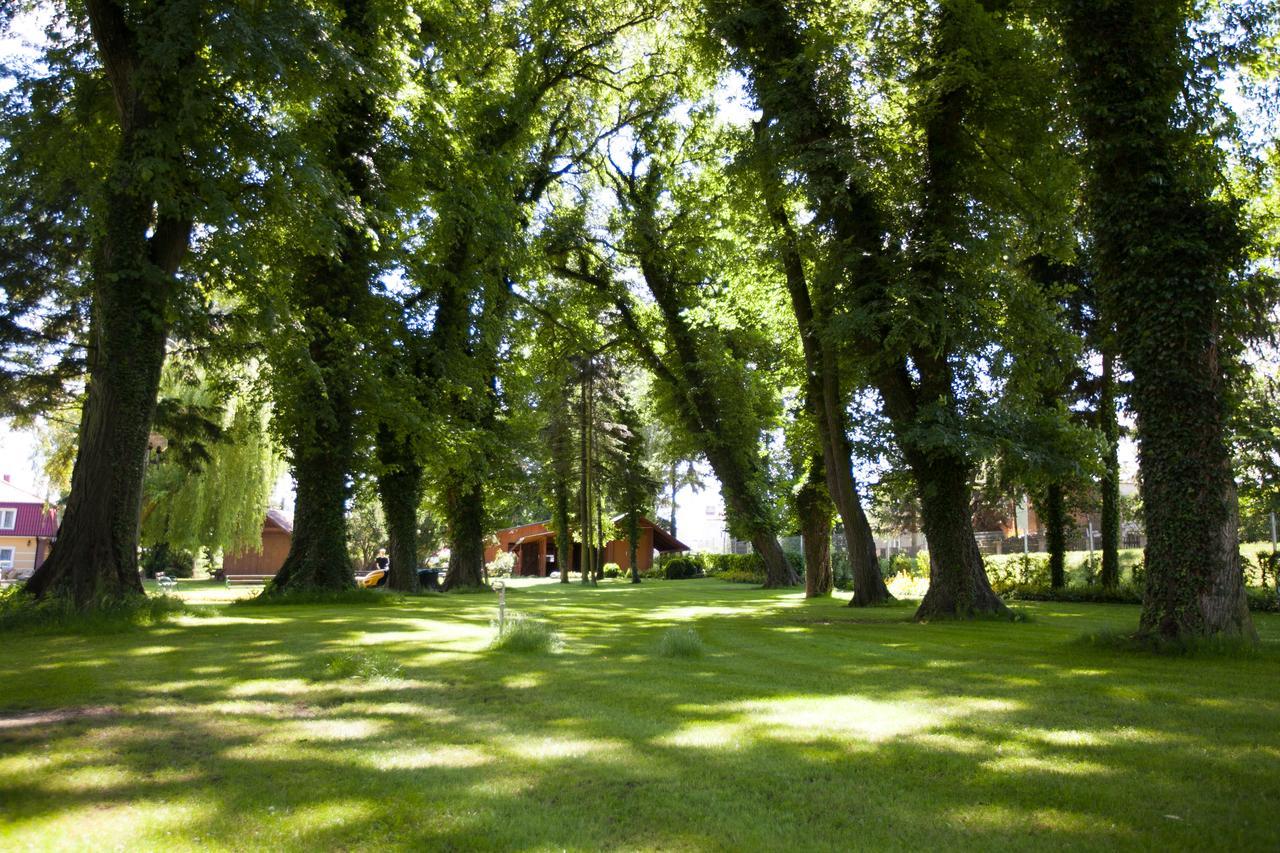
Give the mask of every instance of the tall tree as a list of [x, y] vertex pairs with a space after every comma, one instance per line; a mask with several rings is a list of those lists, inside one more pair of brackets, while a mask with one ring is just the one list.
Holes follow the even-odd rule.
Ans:
[[1220, 197], [1215, 147], [1205, 144], [1211, 119], [1199, 98], [1191, 4], [1177, 0], [1072, 0], [1059, 10], [1090, 167], [1088, 202], [1095, 244], [1098, 286], [1102, 308], [1114, 323], [1119, 351], [1133, 376], [1131, 400], [1137, 419], [1147, 532], [1146, 579], [1140, 632], [1176, 641], [1216, 635], [1256, 637], [1246, 604], [1238, 550], [1236, 494], [1224, 431], [1229, 395], [1224, 303], [1233, 298], [1233, 273], [1239, 269], [1246, 242], [1236, 205]]
[[[822, 64], [818, 29], [782, 0], [729, 3], [713, 0], [706, 5], [713, 30], [729, 49], [732, 64], [747, 75], [759, 106], [771, 122], [765, 137], [785, 158], [780, 167], [795, 169], [802, 177], [819, 227], [829, 234], [831, 262], [846, 282], [847, 304], [854, 317], [851, 344], [880, 395], [900, 450], [916, 479], [931, 559], [931, 585], [917, 613], [921, 617], [1007, 612], [986, 577], [969, 514], [971, 461], [961, 437], [954, 435], [960, 406], [957, 390], [958, 355], [963, 343], [948, 309], [972, 273], [954, 247], [974, 244], [971, 164], [980, 156], [968, 127], [980, 100], [986, 54], [975, 51], [974, 29], [1000, 36], [1000, 25], [987, 15], [982, 3], [942, 4], [923, 12], [926, 59], [912, 74], [921, 167], [915, 178], [918, 193], [897, 211], [885, 200], [882, 177], [873, 175], [866, 164], [884, 161], [883, 151], [866, 151], [846, 119], [856, 115], [847, 90], [833, 83]], [[915, 316], [900, 317], [892, 308], [898, 297], [908, 302]]]
[[[190, 249], [197, 221], [207, 230], [202, 243], [217, 243], [219, 226], [234, 230], [233, 217], [261, 199], [248, 175], [270, 169], [276, 141], [261, 132], [257, 114], [243, 107], [261, 94], [267, 65], [277, 89], [293, 84], [299, 64], [298, 40], [309, 40], [315, 28], [308, 9], [270, 4], [230, 8], [197, 2], [134, 3], [123, 0], [88, 0], [67, 9], [65, 29], [45, 50], [51, 75], [31, 87], [17, 86], [21, 98], [42, 87], [61, 97], [24, 101], [19, 114], [105, 108], [102, 119], [76, 124], [80, 144], [66, 150], [98, 152], [80, 161], [78, 185], [91, 191], [79, 200], [63, 198], [73, 216], [56, 229], [41, 229], [26, 236], [62, 240], [67, 223], [81, 223], [87, 231], [42, 256], [59, 264], [43, 271], [60, 279], [88, 304], [87, 383], [71, 489], [55, 549], [26, 587], [36, 597], [66, 596], [80, 606], [141, 593], [137, 569], [138, 522], [148, 441], [168, 336], [194, 300], [179, 270]], [[6, 148], [6, 156], [30, 150], [26, 144]], [[37, 205], [54, 198], [43, 193], [30, 201]], [[38, 175], [39, 181], [58, 178], [57, 172]]]
[[276, 369], [289, 391], [281, 396], [277, 414], [285, 433], [296, 486], [296, 509], [289, 555], [265, 591], [271, 595], [310, 589], [340, 590], [352, 586], [353, 578], [346, 561], [346, 508], [357, 446], [357, 395], [360, 376], [361, 328], [368, 328], [373, 308], [371, 290], [379, 268], [378, 245], [386, 206], [384, 177], [378, 166], [386, 158], [381, 145], [390, 119], [389, 99], [398, 89], [397, 46], [390, 37], [403, 22], [405, 12], [367, 0], [342, 0], [335, 10], [334, 41], [344, 53], [342, 63], [332, 67], [327, 90], [307, 127], [315, 143], [314, 161], [332, 180], [332, 194], [317, 221], [304, 226], [332, 234], [317, 251], [301, 258], [293, 275], [289, 300], [298, 317], [298, 334], [287, 357], [288, 372]]
[[[777, 232], [777, 245], [785, 275], [792, 308], [799, 329], [804, 361], [806, 407], [816, 427], [829, 500], [834, 500], [843, 526], [853, 577], [854, 593], [849, 606], [865, 606], [894, 600], [881, 575], [873, 531], [859, 497], [852, 471], [852, 450], [848, 436], [845, 392], [841, 385], [838, 354], [830, 336], [834, 295], [828, 287], [813, 295], [797, 233], [783, 201], [773, 159], [761, 151], [761, 171], [767, 213]], [[820, 500], [812, 487], [805, 497], [816, 517]]]

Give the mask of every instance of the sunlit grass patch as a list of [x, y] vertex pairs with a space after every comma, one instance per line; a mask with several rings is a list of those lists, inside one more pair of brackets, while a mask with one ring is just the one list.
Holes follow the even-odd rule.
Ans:
[[697, 658], [703, 656], [705, 649], [703, 642], [696, 630], [690, 627], [675, 627], [665, 630], [661, 636], [657, 645], [657, 652], [661, 657], [670, 658]]
[[356, 679], [385, 681], [402, 677], [403, 668], [396, 658], [389, 654], [375, 649], [357, 649], [330, 656], [313, 674], [313, 680], [328, 680]]
[[560, 634], [546, 623], [529, 617], [521, 613], [508, 613], [502, 625], [496, 622], [492, 625], [495, 635], [490, 647], [492, 650], [513, 652], [526, 654], [553, 653], [559, 650], [563, 644]]

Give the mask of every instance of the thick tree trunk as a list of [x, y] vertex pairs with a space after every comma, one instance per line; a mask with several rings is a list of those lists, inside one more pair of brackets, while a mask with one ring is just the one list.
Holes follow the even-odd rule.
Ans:
[[975, 538], [970, 513], [970, 491], [964, 467], [952, 460], [934, 459], [932, 464], [917, 459], [912, 468], [920, 490], [924, 531], [928, 546], [930, 561], [930, 586], [916, 613], [916, 618], [922, 620], [941, 617], [966, 617], [988, 614], [1006, 615], [1009, 611], [991, 588]]
[[303, 591], [340, 591], [354, 586], [354, 575], [348, 552], [345, 506], [348, 495], [348, 457], [342, 453], [331, 455], [313, 450], [300, 452], [295, 449], [294, 472], [296, 487], [296, 504], [291, 547], [285, 562], [264, 591], [264, 596]]
[[485, 528], [484, 494], [482, 484], [477, 482], [469, 485], [451, 485], [446, 490], [446, 509], [449, 525], [450, 556], [444, 590], [449, 591], [457, 589], [477, 589], [485, 586], [484, 542]]
[[764, 565], [766, 579], [763, 588], [783, 588], [797, 585], [800, 581], [781, 548], [775, 536], [770, 531], [761, 531], [752, 535], [751, 540], [754, 549], [761, 557]]
[[1044, 507], [1044, 519], [1046, 526], [1046, 545], [1049, 555], [1050, 583], [1052, 589], [1062, 589], [1065, 585], [1066, 519], [1064, 490], [1062, 484], [1054, 483], [1047, 486]]
[[1185, 98], [1188, 32], [1186, 4], [1140, 0], [1073, 0], [1062, 8], [1064, 41], [1072, 63], [1090, 170], [1089, 207], [1095, 239], [1098, 288], [1102, 313], [1114, 322], [1119, 352], [1133, 376], [1131, 403], [1137, 417], [1147, 534], [1146, 583], [1140, 626], [1141, 634], [1179, 642], [1217, 634], [1257, 640], [1246, 602], [1238, 553], [1234, 481], [1224, 431], [1227, 414], [1226, 376], [1220, 357], [1222, 301], [1229, 297], [1231, 272], [1243, 262], [1245, 240], [1234, 205], [1218, 198], [1218, 164], [1197, 137], [1198, 123], [1178, 120]]
[[830, 554], [831, 522], [834, 507], [829, 497], [825, 483], [825, 467], [820, 456], [811, 462], [808, 479], [798, 490], [795, 500], [795, 510], [800, 522], [805, 562], [805, 597], [810, 598], [830, 595], [834, 585]]
[[1100, 581], [1104, 588], [1111, 589], [1118, 586], [1120, 573], [1119, 552], [1121, 528], [1120, 521], [1120, 470], [1118, 454], [1119, 432], [1115, 398], [1114, 356], [1104, 348], [1102, 356], [1102, 383], [1099, 408], [1100, 428], [1106, 443], [1104, 454], [1104, 468], [1101, 480], [1101, 545], [1102, 557]]
[[418, 510], [421, 497], [422, 466], [416, 462], [409, 443], [389, 433], [385, 428], [378, 432], [379, 455], [384, 466], [389, 466], [378, 476], [378, 490], [389, 534], [390, 568], [387, 584], [388, 588], [405, 592], [416, 592], [418, 588], [417, 565]]

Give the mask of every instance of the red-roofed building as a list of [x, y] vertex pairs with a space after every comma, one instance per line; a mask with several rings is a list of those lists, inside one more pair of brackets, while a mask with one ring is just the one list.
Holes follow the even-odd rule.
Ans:
[[11, 483], [9, 475], [4, 475], [0, 485], [0, 580], [27, 579], [47, 558], [50, 546], [57, 534], [58, 520], [56, 509], [37, 496], [20, 489]]
[[[522, 525], [497, 531], [497, 542], [486, 548], [485, 561], [490, 562], [501, 552], [510, 552], [516, 554], [517, 562], [511, 573], [516, 576], [544, 576], [561, 568], [554, 535], [546, 522]], [[639, 518], [639, 540], [637, 544], [637, 570], [645, 573], [652, 567], [655, 552], [668, 552], [689, 551], [688, 547], [646, 517]], [[624, 572], [630, 569], [630, 548], [627, 539], [614, 539], [604, 545], [603, 563], [616, 563]], [[581, 564], [581, 544], [575, 541], [572, 567], [576, 570]], [[611, 520], [615, 527], [621, 527], [625, 517], [619, 516]]]

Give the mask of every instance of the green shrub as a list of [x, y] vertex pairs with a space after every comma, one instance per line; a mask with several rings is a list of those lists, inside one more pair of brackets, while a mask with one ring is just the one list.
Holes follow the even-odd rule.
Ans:
[[386, 653], [371, 649], [359, 649], [330, 656], [313, 676], [313, 680], [337, 680], [349, 678], [384, 681], [398, 678], [402, 675], [402, 667], [395, 658]]
[[183, 578], [194, 578], [195, 559], [191, 553], [172, 549], [164, 542], [152, 547], [141, 549], [141, 564], [145, 578], [154, 579], [159, 571], [170, 577]]
[[673, 658], [692, 658], [701, 657], [705, 651], [704, 644], [695, 630], [689, 627], [673, 627], [664, 631], [659, 641], [657, 649], [659, 656]]
[[917, 552], [914, 559], [914, 569], [912, 574], [917, 577], [930, 577], [931, 565], [929, 553], [926, 549]]
[[684, 557], [678, 557], [666, 561], [663, 567], [663, 576], [668, 580], [686, 579], [697, 577], [700, 573], [700, 567], [694, 560]]
[[505, 625], [500, 628], [494, 623], [496, 635], [490, 646], [492, 650], [522, 653], [544, 653], [557, 651], [563, 645], [559, 634], [547, 624], [527, 617], [518, 613], [509, 613], [506, 618]]
[[620, 566], [615, 563], [606, 563], [603, 567], [603, 574], [605, 578], [616, 578], [620, 576], [622, 572]]

